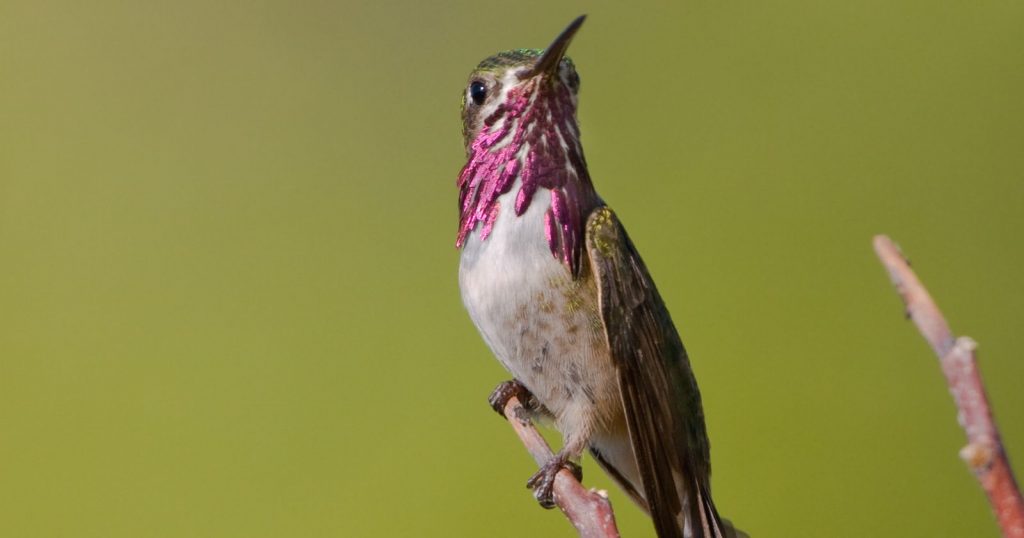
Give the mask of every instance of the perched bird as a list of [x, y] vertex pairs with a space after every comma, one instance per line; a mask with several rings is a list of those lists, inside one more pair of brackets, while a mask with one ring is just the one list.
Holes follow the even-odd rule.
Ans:
[[491, 399], [497, 410], [512, 392], [529, 397], [538, 416], [549, 419], [564, 438], [563, 449], [527, 482], [543, 507], [554, 507], [552, 492], [555, 475], [564, 467], [580, 475], [579, 460], [585, 449], [632, 498], [651, 515], [659, 537], [733, 537], [733, 529], [721, 519], [711, 498], [709, 445], [699, 391], [682, 342], [644, 264], [618, 218], [595, 191], [585, 162], [576, 115], [580, 78], [565, 52], [584, 20], [583, 15], [572, 22], [546, 50], [520, 49], [502, 52], [483, 60], [471, 74], [463, 94], [463, 133], [468, 160], [458, 178], [460, 218], [456, 243], [461, 250], [459, 280], [464, 305], [487, 344], [515, 379], [498, 387]]

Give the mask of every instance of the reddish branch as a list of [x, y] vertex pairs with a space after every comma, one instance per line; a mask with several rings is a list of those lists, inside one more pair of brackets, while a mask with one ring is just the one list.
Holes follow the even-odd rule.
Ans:
[[[568, 470], [563, 469], [556, 477], [553, 490], [556, 504], [574, 526], [582, 538], [619, 538], [619, 534], [610, 502], [604, 492], [585, 489]], [[552, 458], [553, 454], [549, 446], [526, 416], [526, 412], [519, 400], [513, 396], [505, 403], [504, 414], [520, 439], [538, 465], [542, 465]]]
[[954, 338], [944, 317], [895, 244], [887, 236], [879, 235], [874, 238], [874, 247], [906, 307], [906, 311], [940, 359], [941, 366], [958, 409], [958, 418], [967, 435], [968, 443], [959, 454], [977, 478], [988, 497], [1005, 537], [1024, 538], [1024, 503], [1005, 453], [998, 430], [995, 424], [974, 355], [976, 343], [968, 337]]

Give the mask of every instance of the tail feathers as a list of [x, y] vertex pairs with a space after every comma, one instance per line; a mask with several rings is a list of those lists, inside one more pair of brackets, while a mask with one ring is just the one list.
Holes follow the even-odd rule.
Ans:
[[698, 488], [698, 501], [700, 504], [701, 525], [703, 534], [696, 532], [691, 533], [692, 536], [705, 536], [711, 538], [749, 538], [749, 535], [741, 530], [736, 528], [731, 521], [720, 517], [714, 504], [704, 488]]
[[[747, 534], [733, 526], [729, 520], [721, 518], [705, 487], [694, 481], [692, 489], [696, 502], [692, 505], [687, 491], [680, 490], [675, 499], [682, 499], [682, 505], [676, 504], [676, 510], [670, 515], [659, 509], [659, 517], [652, 513], [651, 507], [640, 490], [638, 472], [631, 450], [617, 451], [611, 449], [613, 444], [608, 446], [602, 451], [592, 446], [590, 451], [592, 456], [609, 475], [643, 510], [652, 516], [660, 538], [682, 537], [687, 538], [750, 538]], [[676, 484], [688, 483], [680, 474], [674, 473]]]
[[[693, 490], [697, 493], [696, 508], [699, 514], [700, 529], [691, 529], [690, 535], [697, 537], [714, 538], [726, 538], [721, 520], [710, 496], [706, 490], [696, 479]], [[695, 518], [690, 523], [695, 525], [697, 522]]]

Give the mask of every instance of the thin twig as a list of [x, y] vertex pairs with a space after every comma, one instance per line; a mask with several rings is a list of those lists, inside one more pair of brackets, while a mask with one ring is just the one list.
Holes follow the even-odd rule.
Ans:
[[[611, 504], [604, 491], [586, 490], [568, 470], [563, 469], [556, 476], [553, 489], [556, 504], [576, 529], [582, 538], [620, 538]], [[539, 466], [545, 464], [554, 456], [549, 446], [527, 417], [526, 412], [519, 400], [513, 396], [505, 403], [504, 414], [526, 448]]]
[[879, 235], [874, 238], [874, 248], [905, 304], [907, 316], [913, 321], [940, 359], [941, 366], [958, 409], [958, 419], [967, 436], [968, 444], [960, 452], [961, 457], [976, 476], [989, 499], [1005, 538], [1024, 538], [1024, 503], [1004, 450], [998, 429], [995, 425], [974, 354], [976, 343], [968, 337], [954, 338], [944, 317], [897, 247], [887, 236]]

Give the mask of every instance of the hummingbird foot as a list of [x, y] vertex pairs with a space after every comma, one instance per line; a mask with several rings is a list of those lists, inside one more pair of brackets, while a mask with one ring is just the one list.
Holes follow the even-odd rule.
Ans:
[[540, 468], [527, 482], [527, 488], [534, 490], [534, 496], [542, 507], [549, 510], [556, 506], [554, 499], [553, 490], [555, 479], [559, 472], [564, 469], [568, 470], [578, 481], [582, 480], [582, 467], [571, 460], [561, 452]]
[[521, 384], [518, 380], [513, 379], [499, 384], [490, 395], [488, 400], [492, 408], [499, 414], [505, 418], [505, 408], [508, 402], [512, 397], [516, 397], [524, 409], [531, 410], [533, 403], [533, 396], [526, 387]]

